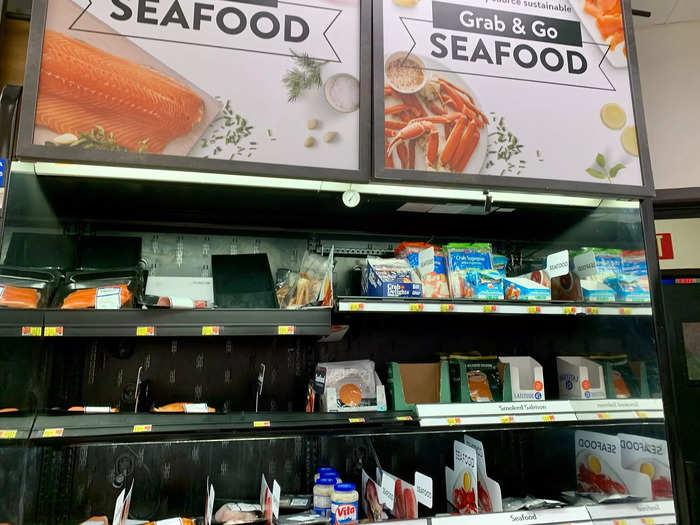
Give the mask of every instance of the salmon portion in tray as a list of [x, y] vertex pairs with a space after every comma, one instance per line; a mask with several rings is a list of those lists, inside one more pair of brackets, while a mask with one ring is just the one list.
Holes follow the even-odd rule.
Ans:
[[36, 114], [36, 124], [50, 129], [59, 134], [69, 133], [79, 136], [98, 127], [111, 134], [118, 145], [131, 151], [153, 153], [160, 153], [175, 138], [188, 134], [203, 117], [204, 105], [202, 98], [188, 87], [162, 73], [108, 53], [81, 41], [48, 29], [45, 33]]

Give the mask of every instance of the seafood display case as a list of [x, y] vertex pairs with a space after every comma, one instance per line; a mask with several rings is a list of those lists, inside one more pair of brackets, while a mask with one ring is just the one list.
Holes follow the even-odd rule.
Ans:
[[[280, 522], [313, 507], [316, 469], [328, 465], [358, 489], [358, 517], [482, 521], [534, 516], [543, 523], [600, 523], [616, 519], [679, 523], [671, 491], [675, 456], [663, 403], [663, 348], [660, 352], [651, 300], [657, 274], [650, 263], [647, 274], [651, 295], [617, 296], [606, 265], [621, 253], [628, 264], [646, 262], [646, 210], [634, 201], [565, 197], [545, 205], [516, 194], [454, 193], [451, 199], [422, 188], [419, 194], [363, 194], [357, 207], [346, 207], [339, 192], [235, 186], [215, 186], [104, 178], [35, 175], [32, 164], [14, 162], [6, 212], [3, 262], [22, 269], [38, 263], [31, 247], [49, 243], [66, 249], [41, 251], [45, 266], [63, 278], [47, 308], [0, 311], [8, 326], [18, 312], [38, 315], [38, 334], [17, 325], [5, 342], [8, 355], [16, 353], [15, 340], [35, 349], [24, 365], [9, 365], [34, 374], [31, 402], [13, 398], [20, 390], [12, 382], [3, 392], [2, 407], [19, 408], [27, 430], [2, 443], [23, 451], [21, 514], [1, 518], [14, 523], [82, 522], [93, 516], [112, 516], [119, 493], [131, 491], [129, 518], [146, 522], [177, 517], [197, 520], [206, 515], [207, 482], [215, 488], [214, 511], [232, 504], [259, 505], [261, 478], [281, 488], [281, 501], [304, 500], [306, 506], [280, 505]], [[176, 295], [199, 299], [181, 280], [212, 282], [212, 257], [264, 254], [280, 308], [259, 308], [178, 307]], [[141, 269], [145, 288], [133, 291], [134, 304], [96, 302], [114, 283], [95, 281], [92, 309], [62, 309], [60, 291], [74, 273], [118, 259]], [[391, 291], [395, 271], [401, 276], [415, 253], [425, 265], [425, 250], [433, 260], [429, 270], [411, 281], [412, 295], [371, 294], [363, 276], [371, 265]], [[332, 305], [323, 306], [323, 293], [303, 307], [283, 302], [298, 295], [298, 280], [313, 276], [311, 260], [326, 269], [330, 257]], [[495, 269], [458, 271], [460, 249], [479, 261], [486, 252]], [[479, 298], [478, 290], [499, 270], [502, 295]], [[149, 302], [148, 281], [164, 286], [169, 305]], [[69, 198], [79, 189], [91, 196], [77, 213]], [[601, 276], [586, 275], [579, 256], [591, 257]], [[628, 442], [660, 454], [623, 454]], [[139, 246], [138, 250], [101, 251], [103, 246]], [[459, 287], [446, 277], [443, 286], [439, 275], [454, 270]], [[468, 470], [471, 454], [482, 466], [480, 472]], [[20, 426], [11, 412], [1, 427]], [[522, 286], [522, 297], [507, 293], [510, 285]], [[543, 285], [551, 295], [526, 296]], [[180, 203], [184, 194], [189, 199], [185, 218]], [[392, 497], [379, 494], [398, 482]], [[475, 293], [468, 297], [462, 287], [472, 283]], [[442, 268], [435, 258], [453, 256]], [[568, 271], [554, 278], [559, 263]], [[121, 202], [129, 202], [130, 213], [125, 216]]]

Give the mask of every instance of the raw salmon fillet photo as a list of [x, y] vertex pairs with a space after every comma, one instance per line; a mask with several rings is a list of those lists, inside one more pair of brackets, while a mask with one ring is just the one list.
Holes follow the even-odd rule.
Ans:
[[159, 153], [174, 139], [190, 132], [203, 116], [204, 108], [202, 99], [188, 87], [159, 72], [108, 53], [81, 41], [47, 29], [44, 35], [42, 61], [37, 102], [35, 124], [52, 130], [59, 134], [70, 133], [78, 136], [82, 133], [88, 134], [97, 126], [112, 134], [117, 144], [131, 151]]

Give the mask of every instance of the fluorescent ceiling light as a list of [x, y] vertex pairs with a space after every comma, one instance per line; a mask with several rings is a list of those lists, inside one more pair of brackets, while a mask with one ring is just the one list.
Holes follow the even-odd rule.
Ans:
[[[39, 162], [25, 162], [17, 161], [12, 163], [12, 170], [25, 173], [34, 173], [41, 176], [87, 177], [92, 178], [188, 183], [310, 191], [318, 192], [322, 191], [340, 193], [351, 189], [363, 194], [414, 197], [447, 201], [469, 201], [484, 202], [485, 198], [481, 190], [380, 183], [358, 184], [260, 176], [189, 171], [78, 164]], [[512, 192], [499, 190], [489, 192], [495, 206], [505, 203], [534, 204], [585, 207], [593, 208], [598, 207], [635, 208], [639, 206], [638, 201], [565, 196], [548, 193], [532, 193]]]

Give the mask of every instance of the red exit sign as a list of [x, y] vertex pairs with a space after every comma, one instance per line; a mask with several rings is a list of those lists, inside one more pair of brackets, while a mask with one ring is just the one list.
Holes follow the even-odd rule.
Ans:
[[656, 236], [657, 244], [658, 260], [670, 259], [674, 259], [674, 254], [671, 233], [657, 233]]

